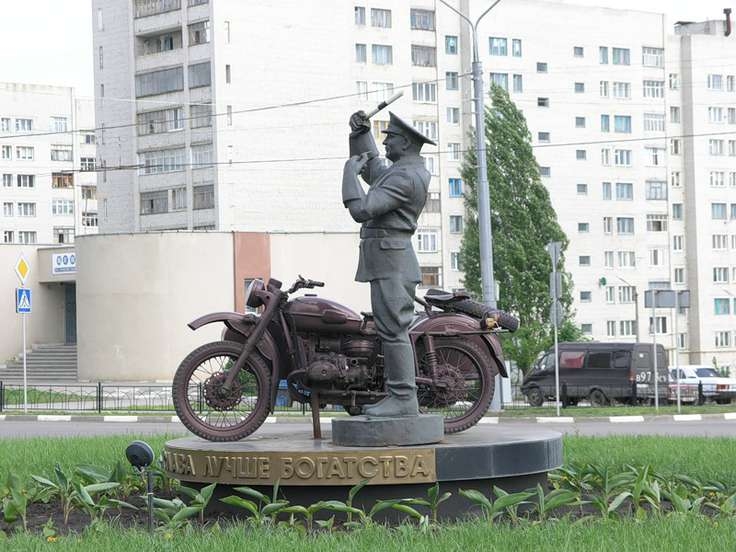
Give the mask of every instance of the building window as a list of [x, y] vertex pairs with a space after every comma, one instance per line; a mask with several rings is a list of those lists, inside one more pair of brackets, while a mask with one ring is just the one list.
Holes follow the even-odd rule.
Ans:
[[[137, 18], [149, 16], [170, 11], [181, 9], [181, 0], [135, 0], [135, 17]], [[190, 4], [191, 6], [194, 2], [190, 0]]]
[[590, 291], [580, 291], [579, 298], [580, 302], [591, 302], [592, 300], [592, 292]]
[[33, 123], [32, 119], [22, 118], [16, 118], [15, 123], [15, 128], [17, 132], [29, 132], [33, 130]]
[[679, 89], [679, 75], [676, 73], [669, 73], [669, 86], [670, 90], [675, 90]]
[[614, 131], [620, 133], [631, 133], [631, 116], [614, 115]]
[[209, 20], [193, 23], [188, 26], [189, 45], [191, 46], [209, 43], [210, 41], [210, 24]]
[[723, 90], [723, 76], [720, 74], [708, 74], [707, 81], [707, 85], [708, 89], [715, 90]]
[[24, 244], [29, 245], [37, 243], [37, 235], [36, 231], [18, 231], [18, 244]]
[[549, 98], [545, 97], [538, 97], [537, 100], [537, 106], [542, 107], [549, 107]]
[[415, 45], [411, 45], [411, 57], [413, 66], [432, 67], [436, 67], [436, 50], [434, 47]]
[[674, 171], [670, 173], [670, 183], [672, 187], [681, 187], [681, 180], [680, 175], [682, 174], [678, 171]]
[[462, 269], [460, 253], [458, 252], [450, 252], [450, 261], [451, 269], [457, 271], [461, 271]]
[[383, 9], [371, 8], [371, 24], [373, 27], [384, 28], [392, 28], [392, 13], [390, 9]]
[[190, 125], [192, 129], [196, 128], [209, 127], [212, 123], [212, 104], [192, 104], [190, 107]]
[[602, 182], [602, 199], [605, 200], [611, 200], [612, 198], [612, 187], [611, 182]]
[[610, 116], [606, 114], [601, 114], [600, 118], [601, 122], [601, 132], [609, 132], [610, 130]]
[[11, 202], [4, 202], [3, 205], [3, 215], [6, 217], [13, 217], [14, 215], [14, 204]]
[[586, 335], [592, 335], [593, 331], [593, 327], [592, 323], [582, 323], [580, 327], [581, 328], [581, 332]]
[[614, 98], [627, 99], [631, 98], [631, 86], [629, 82], [618, 82], [614, 81], [612, 87], [612, 94]]
[[441, 276], [439, 267], [434, 267], [420, 266], [421, 281], [420, 284], [421, 287], [441, 287]]
[[618, 297], [619, 303], [625, 304], [634, 302], [635, 287], [626, 285], [627, 286], [618, 286]]
[[72, 146], [60, 145], [52, 145], [50, 150], [51, 160], [54, 161], [72, 161]]
[[0, 154], [0, 157], [4, 160], [11, 160], [12, 158], [12, 146], [6, 145], [4, 145], [0, 147], [1, 156]]
[[89, 171], [96, 171], [96, 159], [93, 157], [81, 157], [80, 160], [80, 169], [82, 172]]
[[636, 335], [636, 320], [623, 320], [619, 322], [619, 336], [623, 337], [634, 336]]
[[53, 238], [55, 243], [60, 244], [66, 244], [74, 242], [74, 227], [53, 227]]
[[711, 203], [712, 217], [713, 220], [727, 220], [727, 203]]
[[355, 61], [358, 63], [367, 63], [367, 55], [366, 44], [356, 43], [355, 46]]
[[644, 113], [644, 130], [646, 131], [663, 132], [665, 129], [665, 117], [664, 113]]
[[[614, 251], [604, 251], [604, 267], [609, 268], [614, 268]], [[609, 287], [611, 288], [607, 288], [607, 301], [613, 303], [613, 287]], [[608, 293], [609, 289], [611, 292], [611, 296], [609, 301], [608, 299]]]
[[576, 116], [574, 120], [575, 124], [575, 128], [585, 128], [586, 124], [586, 120], [585, 117]]
[[729, 279], [729, 272], [728, 267], [713, 267], [713, 283], [721, 284], [728, 283]]
[[649, 166], [660, 166], [664, 164], [664, 149], [656, 147], [645, 147], [645, 151], [647, 155], [647, 162]]
[[579, 256], [579, 266], [590, 266], [591, 264], [591, 260], [590, 256], [586, 255], [582, 256]]
[[[430, 121], [414, 120], [413, 125], [415, 129], [425, 136], [433, 140], [437, 139], [437, 121]], [[430, 172], [434, 174], [431, 170]]]
[[545, 62], [537, 62], [536, 65], [536, 71], [539, 73], [547, 73], [548, 71], [548, 64]]
[[226, 64], [225, 67], [225, 76], [226, 84], [231, 84], [232, 80], [231, 64]]
[[709, 151], [710, 155], [715, 156], [722, 156], [724, 152], [724, 140], [720, 139], [709, 139]]
[[458, 234], [463, 232], [463, 217], [460, 215], [450, 215], [449, 220], [449, 232], [453, 234]]
[[589, 223], [585, 222], [581, 222], [577, 224], [578, 232], [581, 233], [589, 233], [590, 229], [590, 227]]
[[629, 201], [633, 200], [633, 183], [628, 183], [616, 182], [616, 199], [620, 201]]
[[664, 67], [664, 48], [644, 47], [642, 49], [642, 62], [643, 66], [648, 67]]
[[200, 87], [209, 86], [211, 85], [211, 63], [208, 61], [206, 62], [189, 65], [188, 69], [189, 89]]
[[433, 82], [416, 82], [412, 84], [412, 90], [413, 100], [417, 102], [428, 103], [436, 103], [436, 95], [437, 85]]
[[731, 346], [731, 331], [717, 331], [715, 334], [715, 347], [722, 348]]
[[673, 203], [672, 206], [672, 216], [673, 220], [682, 220], [683, 216], [683, 208], [682, 203]]
[[138, 154], [139, 175], [149, 175], [180, 171], [184, 170], [186, 161], [186, 150], [183, 148], [173, 148], [175, 149], [158, 150], [142, 152]]
[[645, 186], [646, 184], [646, 200], [667, 200], [667, 188], [666, 181], [652, 180], [647, 180]]
[[416, 233], [417, 252], [424, 253], [433, 253], [438, 251], [438, 230], [419, 229]]
[[610, 156], [611, 152], [610, 148], [602, 148], [601, 151], [601, 164], [604, 166], [610, 166], [611, 162]]
[[612, 234], [613, 217], [607, 216], [603, 218], [603, 230], [604, 234]]
[[538, 132], [538, 142], [543, 143], [549, 143], [550, 141], [550, 133], [548, 132]]
[[608, 47], [603, 46], [599, 46], [599, 63], [602, 64], [608, 64], [609, 62]]
[[183, 66], [135, 75], [135, 89], [137, 98], [154, 95], [183, 90]]
[[459, 90], [458, 76], [458, 72], [446, 72], [445, 74], [446, 90]]
[[456, 55], [458, 52], [458, 36], [446, 35], [445, 38], [445, 50], [446, 54], [451, 55]]
[[460, 112], [459, 108], [455, 107], [447, 107], [446, 110], [447, 122], [453, 124], [458, 124], [460, 121]]
[[723, 171], [710, 171], [710, 187], [725, 187], [725, 181], [724, 177], [725, 175]]
[[392, 46], [388, 45], [372, 44], [372, 62], [377, 65], [389, 65], [393, 64], [393, 51]]
[[171, 190], [171, 211], [183, 210], [187, 208], [186, 187], [179, 187]]
[[0, 131], [4, 132], [8, 132], [11, 130], [10, 126], [11, 120], [12, 119], [3, 117], [4, 118], [0, 118]]
[[233, 125], [233, 109], [232, 105], [227, 105], [226, 108], [226, 123], [228, 127], [232, 127]]
[[606, 322], [607, 332], [607, 337], [615, 337], [616, 335], [616, 321], [608, 321]]
[[204, 144], [192, 145], [191, 150], [192, 168], [196, 170], [197, 169], [210, 167], [214, 161], [214, 152], [212, 143], [206, 143]]
[[[671, 123], [678, 123], [678, 125], [681, 121], [681, 114], [680, 107], [676, 106], [670, 106], [670, 119]], [[735, 117], [736, 115], [736, 109], [735, 111]]]
[[551, 175], [551, 168], [547, 166], [540, 166], [539, 168], [540, 176], [543, 177], [550, 177]]
[[513, 82], [513, 92], [515, 93], [519, 93], [523, 92], [523, 76], [520, 74], [513, 74], [512, 78]]
[[656, 325], [656, 334], [667, 334], [667, 317], [663, 316], [657, 316], [653, 322], [652, 317], [649, 317], [649, 334], [652, 335], [652, 330]]
[[574, 57], [580, 58], [584, 57], [584, 48], [580, 46], [574, 46], [573, 49], [573, 53]]
[[14, 233], [13, 231], [9, 231], [5, 230], [7, 231], [3, 231], [3, 243], [7, 244], [11, 244], [14, 243]]
[[651, 214], [646, 215], [646, 223], [647, 231], [654, 232], [667, 232], [667, 215]]
[[[72, 160], [71, 155], [71, 146], [51, 146], [51, 160], [70, 161]], [[16, 160], [34, 160], [34, 147], [30, 146], [18, 146], [16, 149]], [[54, 159], [54, 157], [55, 151], [59, 151], [60, 159]]]
[[643, 80], [643, 96], [646, 98], [664, 98], [664, 81], [650, 80]]
[[614, 149], [614, 162], [615, 166], [622, 166], [626, 167], [631, 166], [631, 150]]
[[224, 24], [225, 44], [230, 44], [231, 42], [231, 22], [227, 20], [223, 22], [225, 23]]
[[577, 183], [576, 186], [577, 195], [587, 195], [588, 193], [588, 185], [583, 183]]
[[160, 191], [140, 193], [140, 206], [142, 215], [166, 213], [168, 210], [168, 190], [160, 190]]
[[577, 93], [584, 93], [585, 91], [585, 87], [584, 83], [580, 82], [575, 82], [574, 85], [574, 92]]
[[20, 188], [24, 188], [31, 189], [35, 188], [35, 175], [19, 174], [16, 175], [17, 187]]
[[205, 185], [193, 185], [193, 210], [209, 209], [214, 208], [214, 184], [207, 184]]
[[712, 234], [712, 250], [726, 250], [728, 247], [728, 234]]
[[96, 186], [81, 186], [81, 198], [84, 200], [96, 200]]
[[441, 213], [441, 196], [439, 192], [428, 192], [427, 197], [424, 208], [422, 212], [425, 213]]
[[612, 47], [612, 64], [617, 65], [630, 65], [630, 50], [626, 48], [620, 48]]
[[489, 37], [490, 51], [490, 55], [495, 56], [507, 56], [507, 39], [499, 37]]
[[490, 73], [490, 77], [491, 83], [502, 88], [506, 91], [508, 91], [508, 73]]
[[366, 23], [366, 12], [365, 7], [359, 6], [354, 6], [354, 19], [356, 25], [364, 26]]
[[675, 268], [674, 271], [674, 282], [677, 283], [684, 283], [684, 268]]
[[60, 133], [67, 132], [67, 121], [68, 121], [66, 117], [51, 117], [50, 130], [54, 132]]
[[[11, 174], [7, 174], [7, 173], [2, 175], [2, 179], [3, 187], [12, 187], [13, 185], [13, 175]], [[53, 174], [52, 177], [52, 188], [53, 186], [53, 182], [54, 182], [53, 178]]]
[[607, 81], [600, 81], [599, 88], [600, 96], [605, 98], [609, 97], [609, 82]]
[[411, 29], [418, 30], [428, 30], [430, 31], [435, 30], [435, 12], [430, 10], [416, 9], [410, 9], [410, 15]]
[[458, 178], [449, 178], [448, 180], [449, 196], [452, 198], [458, 198], [463, 197], [463, 184], [462, 179]]
[[676, 138], [672, 138], [674, 139], [670, 139], [670, 153], [673, 155], [680, 155], [681, 151], [681, 140]]
[[521, 57], [522, 55], [522, 43], [521, 39], [512, 39], [512, 56], [515, 57]]
[[461, 160], [461, 143], [448, 143], [449, 159], [455, 161]]
[[52, 215], [57, 216], [68, 216], [74, 214], [74, 204], [73, 200], [63, 199], [52, 199]]
[[575, 149], [576, 156], [576, 160], [586, 160], [587, 158], [587, 150], [578, 149], [576, 151]]
[[634, 219], [631, 217], [616, 217], [617, 229], [618, 234], [630, 235], [634, 234]]

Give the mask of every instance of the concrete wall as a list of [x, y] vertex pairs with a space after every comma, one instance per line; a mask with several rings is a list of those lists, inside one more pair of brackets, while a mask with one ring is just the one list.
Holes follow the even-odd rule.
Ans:
[[32, 313], [27, 316], [27, 345], [29, 349], [34, 343], [60, 343], [64, 341], [64, 287], [60, 284], [39, 284], [39, 279], [43, 279], [45, 275], [39, 263], [35, 246], [0, 245], [0, 315], [2, 322], [0, 326], [0, 365], [4, 365], [7, 360], [20, 354], [22, 350], [22, 327], [21, 316], [15, 313], [15, 290], [20, 284], [14, 270], [15, 265], [22, 252], [30, 267], [30, 271], [26, 286], [32, 290]]
[[193, 349], [202, 344], [219, 338], [222, 326], [215, 325], [193, 332], [185, 324], [206, 313], [231, 310], [233, 303], [233, 236], [227, 233], [152, 233], [135, 235], [127, 234], [83, 237], [78, 240], [77, 308], [79, 352], [79, 380], [171, 380], [180, 361]]

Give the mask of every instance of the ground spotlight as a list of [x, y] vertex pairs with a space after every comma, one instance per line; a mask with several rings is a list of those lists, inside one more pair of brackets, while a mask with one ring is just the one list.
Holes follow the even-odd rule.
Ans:
[[146, 474], [147, 488], [148, 520], [148, 528], [149, 532], [153, 532], [153, 503], [154, 499], [153, 490], [153, 474], [149, 468], [155, 458], [155, 454], [151, 446], [147, 443], [141, 440], [137, 440], [130, 443], [127, 447], [125, 452], [127, 459], [132, 466], [142, 474]]

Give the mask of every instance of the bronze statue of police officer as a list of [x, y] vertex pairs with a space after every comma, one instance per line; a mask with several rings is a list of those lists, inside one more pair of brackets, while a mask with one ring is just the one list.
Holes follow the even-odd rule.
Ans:
[[[387, 396], [377, 403], [364, 408], [364, 413], [369, 417], [418, 416], [413, 350], [409, 341], [408, 329], [413, 317], [416, 285], [421, 281], [419, 266], [411, 241], [417, 226], [417, 220], [426, 202], [430, 177], [420, 153], [423, 143], [436, 144], [391, 112], [384, 142], [386, 157], [393, 163], [387, 167], [379, 157], [377, 147], [371, 132], [370, 121], [364, 112], [360, 111], [350, 117], [350, 158], [345, 164], [342, 185], [342, 199], [352, 218], [361, 224], [359, 263], [355, 280], [361, 282], [370, 282], [372, 310], [377, 332], [382, 342]], [[366, 193], [358, 180], [359, 174], [370, 187]]]

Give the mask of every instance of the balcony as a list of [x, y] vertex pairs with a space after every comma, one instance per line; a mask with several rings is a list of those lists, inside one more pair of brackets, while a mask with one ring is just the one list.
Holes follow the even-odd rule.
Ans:
[[141, 18], [182, 9], [181, 8], [181, 0], [136, 0], [135, 5], [135, 18]]

